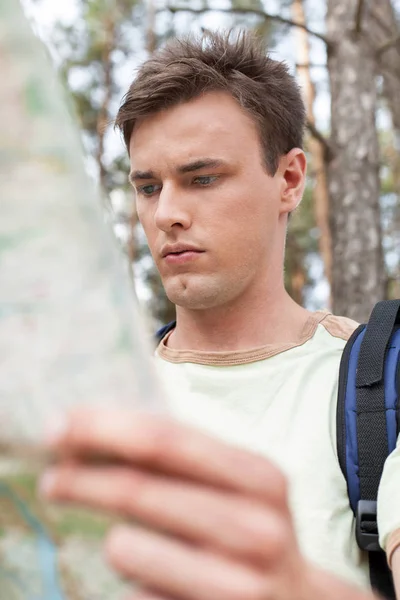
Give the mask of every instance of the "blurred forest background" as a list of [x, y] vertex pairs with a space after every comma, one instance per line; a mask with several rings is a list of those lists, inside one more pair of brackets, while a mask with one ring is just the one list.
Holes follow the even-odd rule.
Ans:
[[373, 304], [381, 299], [400, 297], [400, 0], [213, 0], [71, 0], [68, 8], [55, 12], [48, 0], [25, 0], [24, 5], [37, 33], [44, 39], [74, 100], [88, 154], [88, 167], [108, 199], [117, 237], [132, 263], [141, 298], [145, 300], [157, 322], [164, 323], [173, 319], [174, 309], [165, 296], [136, 217], [133, 192], [128, 183], [129, 163], [122, 142], [113, 130], [113, 118], [139, 64], [171, 36], [219, 28], [247, 28], [255, 30], [264, 38], [273, 58], [287, 60], [301, 85], [307, 110], [306, 150], [309, 162], [308, 183], [303, 201], [291, 220], [288, 233], [285, 276], [288, 292], [300, 303], [312, 309], [323, 308], [360, 320], [366, 319]]

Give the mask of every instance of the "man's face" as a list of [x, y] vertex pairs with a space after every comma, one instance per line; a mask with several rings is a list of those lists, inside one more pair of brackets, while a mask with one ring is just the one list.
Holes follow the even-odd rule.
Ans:
[[279, 273], [281, 269], [283, 241], [286, 219], [280, 198], [286, 184], [280, 168], [273, 178], [267, 172], [264, 165], [257, 129], [252, 120], [229, 94], [222, 92], [211, 92], [200, 97], [151, 116], [136, 125], [130, 141], [131, 178], [136, 190], [138, 216], [146, 234], [149, 246], [169, 298], [176, 305], [190, 309], [201, 309], [228, 306], [274, 273]]

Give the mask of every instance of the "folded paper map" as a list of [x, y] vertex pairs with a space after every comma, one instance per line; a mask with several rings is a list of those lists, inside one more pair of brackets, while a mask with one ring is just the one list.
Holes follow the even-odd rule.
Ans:
[[0, 600], [116, 600], [124, 595], [124, 586], [106, 567], [102, 558], [101, 543], [109, 521], [101, 516], [55, 506], [47, 506], [37, 497], [36, 484], [41, 467], [39, 460], [35, 460], [35, 445], [42, 440], [44, 427], [53, 416], [75, 405], [117, 405], [128, 410], [155, 406], [159, 398], [150, 357], [150, 344], [144, 333], [127, 266], [119, 253], [99, 197], [86, 173], [79, 133], [62, 86], [58, 81], [45, 48], [33, 33], [17, 0], [0, 0], [0, 423]]

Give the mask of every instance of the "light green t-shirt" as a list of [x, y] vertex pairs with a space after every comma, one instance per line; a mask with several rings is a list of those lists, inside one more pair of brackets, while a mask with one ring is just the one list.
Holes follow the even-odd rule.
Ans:
[[[179, 419], [231, 443], [236, 444], [263, 455], [278, 464], [288, 478], [292, 512], [301, 549], [306, 557], [321, 567], [363, 587], [369, 588], [368, 562], [366, 555], [358, 549], [355, 537], [355, 522], [349, 503], [346, 484], [338, 462], [336, 446], [336, 411], [339, 364], [345, 342], [356, 326], [356, 322], [320, 311], [310, 317], [299, 339], [292, 344], [276, 345], [240, 352], [215, 352], [179, 351], [168, 348], [168, 334], [160, 344], [156, 353], [156, 363], [166, 389], [172, 412]], [[400, 526], [400, 468], [396, 483], [381, 481], [380, 502], [384, 509], [380, 515], [379, 525], [383, 538]], [[387, 473], [393, 474], [387, 463]]]

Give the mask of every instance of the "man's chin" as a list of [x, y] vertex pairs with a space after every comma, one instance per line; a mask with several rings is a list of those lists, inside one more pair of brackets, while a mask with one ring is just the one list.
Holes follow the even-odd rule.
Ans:
[[165, 282], [164, 285], [167, 297], [174, 304], [179, 307], [191, 310], [202, 310], [215, 307], [218, 303], [221, 290], [218, 286], [210, 286], [210, 283], [204, 280], [200, 282], [200, 278], [196, 278], [198, 281], [191, 281], [192, 278], [186, 278], [188, 279], [171, 282]]

